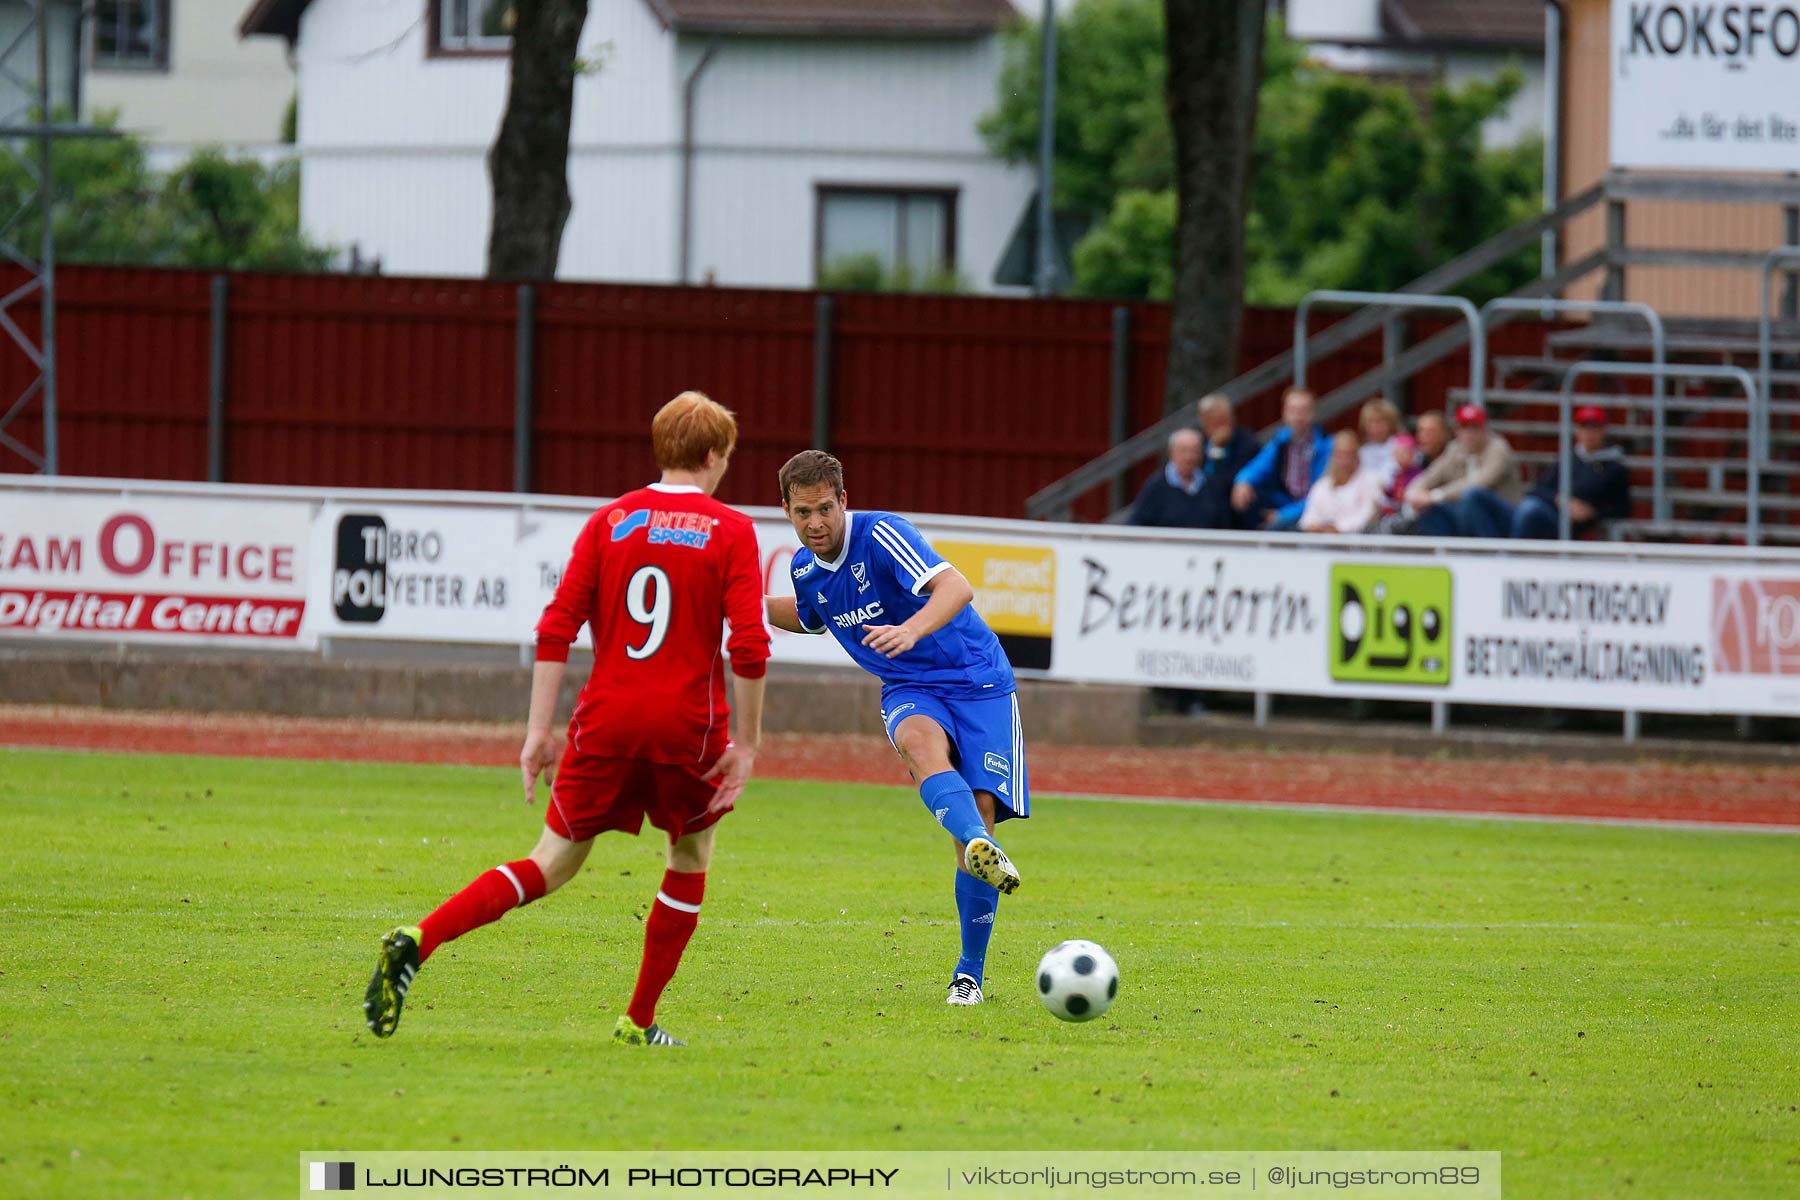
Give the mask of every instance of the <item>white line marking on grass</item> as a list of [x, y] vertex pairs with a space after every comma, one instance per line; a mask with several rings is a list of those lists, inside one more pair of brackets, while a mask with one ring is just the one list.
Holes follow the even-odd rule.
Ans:
[[1275, 810], [1317, 814], [1345, 814], [1560, 824], [1585, 824], [1628, 828], [1788, 834], [1800, 834], [1800, 824], [1773, 824], [1694, 820], [1524, 813], [1500, 811], [1472, 811], [1453, 807], [1433, 808], [1404, 807], [1375, 804], [1345, 804], [1293, 801], [1256, 801], [1202, 797], [1163, 797], [1057, 792], [1039, 792], [1041, 798], [1117, 803], [1226, 808], [1253, 811]]

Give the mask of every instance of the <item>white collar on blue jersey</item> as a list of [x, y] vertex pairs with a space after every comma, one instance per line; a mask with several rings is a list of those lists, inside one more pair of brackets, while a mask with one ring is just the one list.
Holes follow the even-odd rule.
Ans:
[[646, 485], [649, 490], [667, 494], [703, 494], [703, 490], [698, 485], [674, 485], [657, 482]]
[[819, 557], [815, 551], [815, 562], [822, 568], [828, 571], [835, 572], [841, 567], [848, 556], [851, 534], [851, 526], [854, 514], [846, 508], [844, 529], [839, 554], [835, 560], [829, 561]]

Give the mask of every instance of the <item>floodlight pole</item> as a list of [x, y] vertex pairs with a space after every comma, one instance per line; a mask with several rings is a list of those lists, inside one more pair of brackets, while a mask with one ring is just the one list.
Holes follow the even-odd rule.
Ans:
[[[19, 203], [0, 212], [0, 257], [24, 271], [24, 281], [0, 295], [0, 350], [17, 349], [30, 365], [24, 388], [10, 404], [0, 405], [0, 453], [14, 455], [49, 476], [60, 470], [57, 369], [53, 149], [59, 139], [75, 137], [117, 137], [119, 132], [55, 119], [50, 77], [52, 9], [75, 8], [74, 37], [78, 46], [88, 7], [79, 0], [26, 0], [24, 18], [15, 35], [0, 41], [0, 83], [7, 98], [0, 105], [0, 157], [10, 156], [36, 185], [23, 193]], [[6, 431], [35, 399], [42, 403], [42, 454]], [[35, 244], [12, 234], [35, 209], [41, 235]], [[29, 301], [37, 305], [38, 329], [34, 337], [18, 316]], [[78, 94], [80, 65], [76, 58], [72, 91]], [[35, 83], [27, 79], [33, 66], [36, 72]]]
[[[44, 475], [54, 476], [59, 473], [55, 312], [54, 202], [52, 171], [52, 145], [49, 70], [50, 15], [49, 4], [41, 0], [36, 4], [36, 49], [38, 81], [38, 120], [43, 128], [38, 138], [38, 200], [41, 224], [41, 244], [39, 268], [41, 280], [40, 308], [43, 396]], [[79, 17], [76, 24], [78, 44], [80, 27]]]
[[1044, 0], [1041, 27], [1042, 51], [1041, 63], [1038, 209], [1037, 214], [1037, 256], [1034, 291], [1039, 297], [1048, 297], [1055, 293], [1058, 273], [1054, 239], [1053, 193], [1054, 168], [1057, 26], [1054, 0]]

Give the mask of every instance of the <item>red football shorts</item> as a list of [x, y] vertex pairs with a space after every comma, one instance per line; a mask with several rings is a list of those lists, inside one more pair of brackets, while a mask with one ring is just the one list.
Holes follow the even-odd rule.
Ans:
[[700, 779], [713, 764], [669, 764], [640, 759], [578, 754], [571, 740], [562, 757], [554, 779], [544, 824], [556, 834], [572, 841], [584, 841], [609, 830], [639, 835], [645, 816], [672, 841], [710, 827], [735, 806], [718, 802], [718, 784]]

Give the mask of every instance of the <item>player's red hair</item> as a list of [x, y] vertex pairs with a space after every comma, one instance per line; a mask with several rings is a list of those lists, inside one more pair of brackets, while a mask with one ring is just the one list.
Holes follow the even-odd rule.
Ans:
[[664, 470], [693, 470], [703, 466], [710, 450], [727, 457], [734, 449], [737, 438], [737, 427], [733, 412], [698, 391], [685, 391], [664, 405], [652, 422], [653, 450], [658, 467]]

